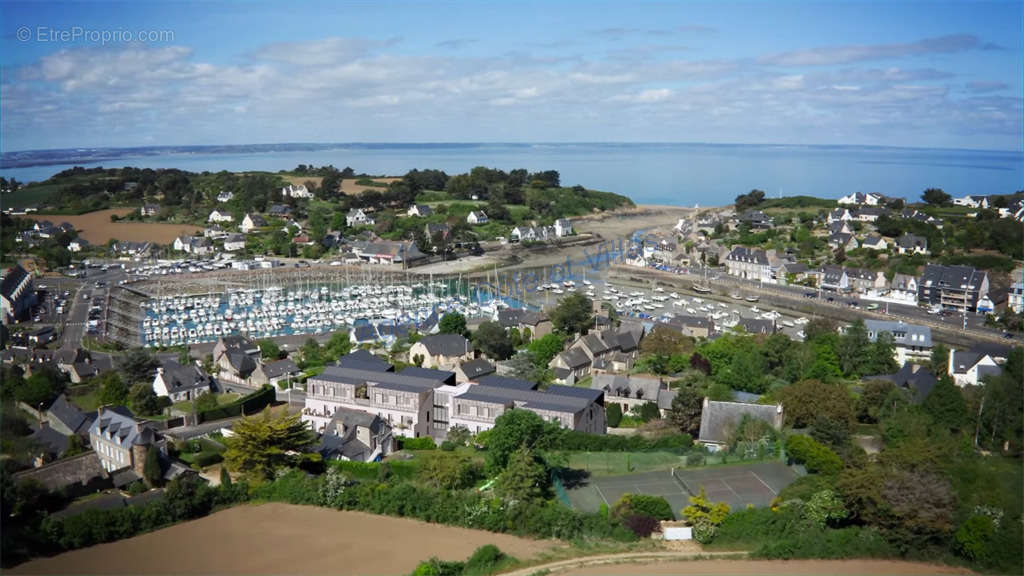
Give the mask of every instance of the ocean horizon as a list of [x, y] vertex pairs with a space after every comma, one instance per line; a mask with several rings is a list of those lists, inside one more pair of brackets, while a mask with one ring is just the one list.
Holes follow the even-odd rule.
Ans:
[[924, 189], [936, 186], [955, 196], [970, 194], [1007, 194], [1022, 189], [1021, 151], [909, 148], [863, 145], [726, 144], [702, 143], [466, 143], [296, 143], [208, 146], [174, 146], [119, 148], [92, 148], [5, 152], [0, 160], [0, 175], [24, 182], [40, 181], [73, 166], [96, 167], [178, 168], [192, 172], [293, 170], [298, 164], [349, 166], [359, 173], [399, 176], [411, 169], [439, 169], [453, 175], [481, 165], [499, 169], [558, 170], [564, 186], [577, 185], [627, 195], [639, 204], [722, 205], [755, 188], [764, 190], [769, 197], [801, 195], [835, 198], [854, 192], [875, 192], [916, 201]]

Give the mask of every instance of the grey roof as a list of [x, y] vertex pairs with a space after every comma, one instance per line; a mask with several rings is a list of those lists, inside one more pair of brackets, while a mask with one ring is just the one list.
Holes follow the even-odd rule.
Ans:
[[254, 371], [256, 367], [256, 363], [251, 356], [240, 350], [231, 350], [225, 354], [231, 367], [235, 372], [245, 378]]
[[437, 378], [425, 378], [391, 372], [371, 371], [335, 366], [328, 366], [321, 375], [308, 379], [312, 381], [318, 380], [356, 385], [371, 383], [378, 387], [407, 391], [413, 391], [417, 392], [427, 389], [432, 389], [442, 384]]
[[702, 411], [699, 438], [701, 442], [727, 443], [735, 428], [745, 414], [757, 419], [764, 420], [777, 429], [781, 426], [781, 407], [774, 405], [762, 405], [733, 402], [711, 401], [706, 401]]
[[782, 266], [784, 269], [785, 273], [792, 274], [798, 274], [803, 273], [808, 271], [809, 267], [805, 263], [799, 262], [787, 262], [782, 264]]
[[905, 232], [904, 234], [896, 239], [896, 244], [901, 247], [907, 249], [912, 249], [916, 247], [927, 249], [928, 244], [927, 237], [919, 236]]
[[59, 421], [70, 430], [76, 433], [82, 433], [87, 430], [95, 417], [95, 413], [86, 414], [68, 401], [65, 394], [61, 393], [54, 401], [48, 409], [49, 415]]
[[535, 326], [548, 318], [544, 315], [530, 310], [518, 308], [507, 308], [498, 311], [498, 321], [501, 326], [507, 328], [516, 327], [520, 325]]
[[871, 376], [864, 380], [887, 380], [899, 387], [910, 390], [913, 394], [911, 401], [915, 404], [921, 404], [932, 391], [937, 383], [937, 379], [930, 369], [907, 363], [895, 374]]
[[339, 358], [336, 364], [341, 367], [357, 369], [367, 371], [394, 372], [394, 367], [390, 363], [366, 350], [359, 349]]
[[[156, 435], [148, 428], [139, 425], [132, 415], [130, 411], [123, 407], [114, 407], [112, 408], [101, 408], [102, 412], [92, 424], [90, 428], [90, 435], [98, 435], [111, 440], [121, 446], [126, 448], [136, 443], [137, 438], [143, 443], [152, 443]], [[143, 435], [143, 430], [148, 430], [147, 434]]]
[[657, 399], [657, 404], [659, 409], [664, 410], [670, 410], [672, 407], [672, 403], [677, 395], [677, 391], [666, 388], [663, 388], [658, 390]]
[[6, 271], [0, 284], [0, 292], [4, 297], [11, 298], [15, 291], [25, 280], [29, 278], [29, 274], [21, 265], [15, 265]]
[[881, 236], [873, 234], [866, 237], [862, 243], [864, 246], [870, 245], [874, 246], [880, 244], [884, 244], [885, 240]]
[[183, 365], [174, 360], [165, 360], [162, 366], [163, 375], [163, 379], [167, 387], [168, 393], [176, 393], [191, 390], [205, 388], [209, 388], [211, 384], [211, 377], [196, 365]]
[[538, 383], [522, 379], [501, 376], [493, 374], [482, 377], [476, 383], [481, 386], [492, 386], [523, 390], [537, 390]]
[[838, 233], [834, 233], [829, 236], [828, 241], [831, 244], [842, 246], [846, 246], [853, 238], [853, 234], [840, 232]]
[[892, 321], [865, 319], [864, 323], [871, 341], [876, 341], [878, 333], [887, 332], [893, 334], [894, 342], [898, 345], [928, 347], [932, 347], [931, 331], [930, 327], [920, 325], [903, 323], [902, 321]]
[[492, 403], [507, 406], [521, 406], [527, 408], [546, 410], [576, 414], [595, 403], [603, 403], [603, 391], [563, 386], [550, 386], [546, 391], [526, 390], [497, 386], [474, 386], [457, 398]]
[[969, 266], [930, 265], [925, 266], [919, 285], [960, 290], [978, 290], [987, 274]]
[[763, 265], [769, 264], [766, 252], [762, 250], [748, 248], [744, 246], [735, 246], [726, 258], [729, 261], [733, 261], [747, 263], [753, 263]]
[[[597, 334], [593, 333], [581, 337], [579, 343], [591, 351], [595, 355], [604, 353], [613, 347]], [[614, 344], [617, 348], [617, 343]]]
[[369, 324], [357, 326], [352, 328], [351, 333], [357, 342], [368, 342], [377, 340], [378, 336], [376, 329], [373, 325]]
[[662, 387], [662, 383], [656, 378], [629, 376], [617, 374], [595, 374], [592, 379], [590, 388], [601, 390], [609, 397], [625, 397], [637, 399], [645, 399], [649, 401], [657, 402], [659, 391]]
[[59, 458], [67, 451], [69, 435], [68, 437], [54, 429], [45, 424], [36, 430], [28, 437], [29, 441], [50, 454], [54, 455]]
[[755, 318], [741, 318], [738, 325], [742, 326], [747, 333], [756, 334], [774, 334], [777, 327], [775, 320]]
[[478, 378], [495, 372], [495, 367], [491, 363], [484, 359], [475, 359], [461, 364], [460, 368], [467, 378], [473, 380]]
[[299, 372], [297, 365], [291, 359], [284, 359], [262, 365], [263, 374], [269, 379], [272, 378], [278, 378], [282, 376]]
[[[953, 367], [953, 373], [958, 374], [965, 374], [982, 360], [988, 354], [982, 351], [970, 350], [955, 350], [950, 353]], [[978, 367], [977, 373], [980, 380], [982, 376], [1001, 374], [1002, 370], [997, 366], [982, 365]]]
[[424, 379], [432, 380], [438, 383], [454, 384], [456, 374], [452, 371], [432, 369], [415, 366], [407, 366], [399, 372], [400, 375]]
[[419, 342], [425, 346], [429, 354], [433, 356], [437, 355], [450, 357], [461, 356], [472, 350], [467, 339], [461, 335], [457, 334], [434, 334], [423, 337]]
[[283, 215], [291, 213], [291, 207], [283, 204], [274, 204], [269, 207], [268, 213], [272, 215]]
[[261, 215], [257, 214], [247, 214], [246, 216], [248, 217], [253, 225], [257, 227], [262, 227], [267, 226], [267, 222], [265, 218]]
[[578, 348], [572, 348], [561, 353], [559, 356], [569, 368], [577, 368], [588, 365], [591, 361], [589, 357], [584, 351]]
[[427, 216], [433, 213], [433, 209], [428, 205], [420, 204], [413, 205], [421, 216]]

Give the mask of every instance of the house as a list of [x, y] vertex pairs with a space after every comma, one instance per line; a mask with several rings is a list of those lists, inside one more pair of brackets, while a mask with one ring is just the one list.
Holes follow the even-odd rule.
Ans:
[[1024, 282], [1019, 281], [1012, 284], [1008, 293], [1007, 300], [1007, 305], [1009, 309], [1018, 314], [1024, 311]]
[[592, 359], [580, 348], [570, 348], [555, 356], [549, 364], [554, 374], [556, 381], [569, 383], [584, 377], [591, 372]]
[[997, 376], [1002, 373], [1002, 369], [993, 357], [985, 352], [958, 350], [950, 350], [947, 372], [953, 379], [955, 384], [960, 387], [969, 386], [976, 386], [983, 383], [984, 378], [990, 376]]
[[742, 225], [744, 224], [748, 226], [753, 230], [764, 230], [774, 228], [774, 220], [761, 211], [755, 210], [751, 210], [746, 212], [745, 212], [738, 217], [738, 222]]
[[887, 240], [879, 235], [874, 234], [868, 236], [862, 241], [860, 243], [860, 247], [865, 249], [877, 251], [885, 251], [888, 249], [889, 245]]
[[488, 223], [488, 218], [484, 211], [471, 211], [467, 216], [466, 220], [468, 224], [473, 225], [479, 225]]
[[874, 206], [866, 206], [858, 209], [855, 215], [856, 219], [861, 222], [874, 223], [882, 216], [888, 213], [886, 209]]
[[447, 223], [426, 223], [424, 229], [426, 237], [430, 242], [435, 243], [444, 239], [450, 234], [450, 228]]
[[980, 299], [989, 293], [989, 279], [987, 273], [968, 266], [953, 266], [928, 264], [925, 269], [918, 283], [918, 300], [920, 304], [935, 305], [958, 311], [975, 311]]
[[822, 289], [839, 292], [846, 292], [850, 290], [850, 284], [849, 279], [844, 268], [837, 266], [823, 266], [820, 270], [820, 276], [819, 285]]
[[153, 389], [157, 396], [168, 396], [174, 402], [192, 400], [202, 395], [212, 391], [214, 382], [212, 378], [196, 365], [183, 365], [173, 360], [165, 360], [163, 364], [158, 368], [153, 383]]
[[552, 332], [553, 326], [550, 319], [544, 313], [518, 308], [506, 308], [498, 310], [496, 320], [505, 330], [517, 329], [527, 340], [533, 340], [541, 338]]
[[261, 350], [256, 342], [244, 336], [236, 335], [219, 337], [212, 350], [213, 363], [221, 369], [217, 377], [238, 383], [244, 383], [254, 371], [261, 358]]
[[900, 388], [910, 392], [910, 403], [915, 404], [922, 404], [937, 384], [937, 379], [930, 369], [911, 363], [905, 363], [899, 371], [894, 374], [865, 377], [865, 380], [885, 380], [891, 382]]
[[779, 329], [775, 319], [767, 318], [751, 318], [741, 317], [738, 321], [736, 327], [737, 329], [741, 328], [746, 334], [760, 334], [769, 335], [774, 334]]
[[66, 395], [61, 393], [43, 414], [43, 419], [52, 429], [65, 436], [77, 435], [88, 436], [89, 429], [96, 415], [92, 412], [84, 413], [76, 406], [67, 400]]
[[859, 243], [853, 234], [845, 233], [839, 233], [837, 234], [833, 234], [828, 237], [828, 244], [830, 248], [834, 250], [843, 249], [847, 251], [853, 250], [859, 247]]
[[234, 234], [226, 237], [223, 246], [224, 251], [229, 252], [244, 250], [246, 245], [246, 240], [244, 235], [238, 234]]
[[422, 365], [454, 370], [462, 362], [472, 360], [474, 356], [473, 348], [466, 338], [458, 334], [432, 334], [424, 337], [409, 348], [409, 364], [418, 364], [414, 359], [418, 356], [423, 358]]
[[504, 378], [489, 377], [482, 380], [479, 385], [469, 385], [468, 390], [452, 397], [453, 410], [448, 414], [449, 425], [462, 425], [475, 434], [493, 428], [495, 420], [508, 410], [519, 409], [529, 410], [539, 415], [544, 420], [568, 429], [594, 434], [604, 434], [607, 430], [604, 394], [601, 390], [553, 385], [542, 391], [534, 389], [536, 385], [530, 382]]
[[279, 218], [286, 218], [290, 216], [292, 212], [291, 206], [284, 204], [271, 204], [267, 210], [268, 216]]
[[898, 364], [902, 365], [912, 360], [926, 360], [930, 358], [932, 345], [931, 329], [927, 326], [905, 323], [901, 321], [890, 321], [867, 319], [864, 322], [870, 341], [875, 342], [881, 333], [888, 332], [892, 336], [895, 349], [894, 357]]
[[36, 297], [33, 277], [20, 265], [15, 265], [4, 272], [3, 277], [0, 281], [0, 319], [4, 325], [24, 319], [30, 311], [32, 306], [36, 304]]
[[27, 437], [29, 454], [32, 458], [33, 466], [38, 468], [49, 462], [62, 458], [69, 448], [70, 437], [52, 428], [48, 422], [43, 421], [35, 431]]
[[335, 365], [345, 368], [349, 368], [375, 372], [394, 372], [394, 366], [389, 363], [380, 357], [375, 355], [367, 350], [357, 349], [342, 357], [336, 361]]
[[229, 232], [217, 224], [212, 226], [208, 227], [203, 230], [203, 237], [208, 238], [212, 240], [219, 240], [224, 238], [228, 236]]
[[554, 226], [556, 236], [560, 238], [563, 237], [572, 235], [574, 232], [571, 222], [567, 219], [563, 218], [555, 219]]
[[798, 282], [804, 280], [808, 277], [809, 268], [806, 263], [798, 262], [783, 262], [776, 270], [775, 274], [778, 284], [788, 285], [792, 282]]
[[176, 238], [173, 244], [173, 248], [178, 251], [183, 251], [190, 254], [197, 255], [204, 255], [212, 252], [213, 248], [210, 238], [193, 236], [181, 236]]
[[234, 216], [229, 212], [215, 209], [209, 214], [208, 218], [208, 222], [214, 222], [218, 223], [229, 222], [234, 222]]
[[675, 330], [686, 336], [694, 338], [710, 338], [715, 329], [714, 321], [709, 317], [704, 317], [689, 315], [675, 315], [672, 319], [664, 322], [660, 322], [655, 325], [654, 330], [665, 329]]
[[348, 227], [365, 226], [371, 226], [375, 225], [375, 221], [373, 217], [367, 214], [363, 209], [357, 208], [352, 208], [346, 216], [346, 224]]
[[276, 387], [282, 382], [290, 383], [292, 380], [301, 376], [302, 372], [292, 360], [288, 359], [284, 359], [266, 363], [259, 363], [248, 379], [249, 384], [256, 386], [270, 385]]
[[771, 282], [771, 268], [768, 254], [764, 250], [748, 248], [744, 246], [735, 246], [726, 257], [727, 274], [754, 281]]
[[918, 281], [915, 276], [897, 273], [894, 276], [890, 284], [889, 297], [895, 299], [905, 301], [906, 303], [916, 305], [918, 296]]
[[380, 416], [361, 410], [339, 407], [325, 427], [316, 450], [325, 460], [335, 459], [362, 462], [380, 461], [384, 457], [389, 455], [396, 449], [396, 442], [393, 436], [391, 425]]
[[216, 201], [219, 203], [225, 203], [231, 201], [234, 197], [233, 192], [229, 191], [225, 191], [221, 190], [216, 197]]
[[464, 362], [458, 365], [455, 370], [456, 382], [460, 383], [465, 382], [476, 381], [481, 378], [495, 373], [496, 369], [495, 366], [486, 360], [481, 358]]
[[45, 326], [31, 331], [27, 333], [27, 341], [34, 347], [43, 347], [55, 338], [54, 326]]
[[591, 381], [590, 388], [604, 391], [605, 407], [610, 403], [620, 404], [623, 413], [627, 413], [632, 409], [648, 403], [658, 403], [659, 392], [667, 387], [659, 378], [646, 376], [630, 376], [618, 374], [595, 374]]
[[309, 199], [314, 197], [313, 193], [309, 191], [305, 185], [301, 184], [297, 185], [289, 185], [282, 188], [281, 192], [283, 197], [287, 197], [299, 199]]
[[413, 242], [386, 241], [368, 242], [359, 241], [350, 243], [350, 248], [352, 255], [360, 260], [373, 264], [412, 264], [427, 258]]
[[850, 210], [843, 208], [838, 208], [828, 213], [827, 222], [830, 225], [835, 222], [848, 222], [853, 220], [854, 218]]
[[776, 430], [781, 430], [784, 421], [782, 405], [764, 405], [735, 402], [715, 401], [705, 398], [703, 404], [698, 441], [714, 451], [727, 446], [733, 438], [737, 427], [744, 416], [764, 421]]
[[928, 242], [926, 237], [919, 236], [908, 233], [905, 233], [895, 240], [897, 250], [899, 254], [928, 254]]
[[128, 469], [140, 478], [144, 477], [144, 464], [150, 450], [165, 451], [165, 441], [157, 436], [156, 432], [151, 428], [143, 425], [136, 421], [131, 411], [121, 405], [114, 407], [100, 407], [97, 411], [97, 415], [89, 430], [90, 445], [99, 459], [104, 470], [109, 473], [120, 470]]
[[968, 195], [960, 198], [954, 198], [952, 201], [955, 206], [963, 206], [973, 208], [987, 209], [989, 206], [989, 200], [987, 196], [972, 195]]
[[553, 358], [549, 364], [554, 373], [557, 382], [571, 383], [593, 371], [615, 371], [631, 369], [633, 362], [638, 355], [639, 344], [644, 335], [644, 326], [633, 323], [624, 323], [617, 329], [591, 330], [588, 334], [580, 336], [564, 351]]
[[865, 293], [882, 290], [887, 286], [887, 281], [883, 272], [860, 268], [847, 268], [845, 271], [848, 281], [849, 289], [854, 292]]
[[837, 220], [829, 223], [828, 227], [829, 235], [832, 236], [838, 234], [853, 234], [853, 228], [850, 224], [850, 220]]
[[157, 204], [144, 204], [140, 209], [140, 215], [143, 217], [149, 217], [156, 216], [160, 210], [160, 206]]
[[538, 241], [538, 236], [536, 228], [526, 226], [517, 226], [512, 229], [509, 237], [511, 242]]
[[856, 206], [857, 205], [876, 206], [884, 203], [885, 199], [883, 195], [875, 193], [870, 193], [866, 194], [858, 192], [841, 197], [837, 202], [838, 204], [847, 206], [852, 205]]
[[412, 204], [407, 211], [407, 216], [412, 217], [427, 217], [433, 215], [434, 211], [429, 205], [421, 204]]
[[241, 232], [247, 234], [257, 229], [266, 227], [268, 224], [265, 218], [258, 214], [246, 214], [241, 224], [240, 228]]
[[77, 253], [89, 247], [89, 243], [84, 238], [76, 238], [69, 241], [69, 243], [67, 247], [70, 252]]

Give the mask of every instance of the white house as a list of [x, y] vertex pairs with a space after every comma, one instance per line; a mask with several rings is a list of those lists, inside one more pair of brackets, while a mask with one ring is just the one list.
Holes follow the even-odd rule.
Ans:
[[1021, 313], [1024, 309], [1024, 283], [1019, 281], [1012, 284], [1008, 294], [1007, 307], [1015, 313]]
[[225, 211], [213, 210], [210, 214], [208, 218], [208, 222], [233, 222], [235, 217], [229, 212]]
[[484, 211], [471, 211], [467, 217], [467, 222], [471, 225], [476, 225], [485, 224], [488, 222], [488, 218]]
[[244, 250], [246, 242], [244, 236], [240, 234], [235, 234], [226, 238], [224, 242], [224, 251], [231, 252], [242, 250]]
[[430, 216], [434, 213], [432, 208], [428, 205], [420, 204], [412, 204], [407, 211], [407, 216], [412, 217], [426, 217]]
[[555, 231], [557, 237], [563, 237], [568, 236], [573, 234], [573, 228], [571, 223], [568, 219], [560, 218], [555, 221], [554, 225]]
[[983, 383], [982, 380], [985, 376], [1001, 374], [1002, 369], [990, 355], [985, 353], [960, 350], [950, 350], [949, 357], [948, 372], [953, 378], [955, 385], [963, 387], [969, 385], [973, 386]]
[[283, 187], [281, 191], [283, 197], [300, 198], [310, 199], [314, 197], [313, 193], [310, 192], [305, 185], [299, 184], [301, 185], [288, 185], [287, 187]]
[[903, 235], [896, 239], [896, 245], [899, 254], [928, 254], [928, 243], [927, 238], [908, 233], [904, 233]]
[[89, 244], [83, 239], [74, 239], [69, 242], [68, 249], [71, 252], [75, 253], [79, 252]]
[[865, 194], [858, 192], [842, 197], [836, 202], [841, 205], [857, 205], [876, 206], [885, 201], [884, 198], [881, 194], [875, 193], [871, 193]]
[[880, 251], [884, 251], [888, 249], [889, 245], [886, 239], [877, 235], [870, 235], [860, 243], [860, 247], [871, 250]]
[[969, 195], [962, 197], [953, 199], [953, 204], [959, 206], [964, 206], [972, 208], [980, 208], [984, 209], [989, 207], [988, 197], [984, 196], [976, 196]]
[[160, 210], [160, 206], [157, 204], [144, 204], [140, 209], [140, 215], [144, 217], [151, 216], [156, 216]]
[[267, 220], [260, 215], [256, 214], [246, 214], [241, 224], [240, 228], [242, 232], [247, 234], [259, 228], [267, 226]]
[[159, 396], [169, 396], [173, 402], [192, 400], [201, 395], [211, 392], [213, 382], [212, 378], [196, 365], [184, 365], [172, 360], [167, 360], [158, 368], [153, 383], [154, 393]]
[[221, 190], [216, 197], [217, 202], [221, 203], [225, 203], [231, 201], [234, 197], [233, 192], [229, 191], [225, 191]]
[[353, 208], [346, 216], [346, 223], [348, 227], [351, 227], [365, 225], [375, 225], [375, 221], [373, 217], [368, 215], [364, 210], [357, 208]]

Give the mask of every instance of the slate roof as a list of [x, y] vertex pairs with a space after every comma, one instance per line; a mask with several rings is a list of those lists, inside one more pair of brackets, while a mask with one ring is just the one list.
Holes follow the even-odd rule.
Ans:
[[498, 322], [502, 327], [507, 328], [518, 327], [519, 325], [534, 326], [547, 319], [545, 315], [530, 310], [518, 308], [507, 308], [498, 311]]
[[638, 398], [656, 402], [658, 398], [659, 391], [662, 387], [661, 381], [656, 378], [629, 376], [618, 374], [595, 374], [592, 379], [590, 387], [604, 391], [607, 397], [617, 397]]
[[164, 381], [169, 393], [175, 393], [204, 388], [209, 388], [211, 378], [197, 366], [191, 365], [183, 365], [174, 360], [165, 360], [162, 366]]
[[914, 235], [909, 233], [905, 233], [896, 239], [896, 244], [902, 248], [911, 250], [917, 247], [927, 250], [928, 242], [926, 237]]
[[420, 341], [431, 356], [443, 356], [452, 357], [461, 356], [472, 350], [467, 339], [461, 335], [457, 334], [434, 334], [423, 337]]
[[129, 410], [124, 407], [104, 407], [102, 412], [92, 424], [90, 428], [90, 435], [99, 435], [112, 440], [123, 447], [128, 447], [138, 441], [142, 443], [152, 443], [155, 439], [155, 435], [151, 429], [139, 425]]
[[351, 333], [354, 339], [358, 342], [368, 342], [377, 340], [378, 336], [376, 329], [373, 325], [369, 324], [352, 327]]
[[67, 449], [69, 436], [64, 435], [44, 423], [45, 424], [36, 430], [28, 437], [29, 441], [36, 445], [47, 453], [59, 457], [63, 456]]
[[356, 369], [367, 371], [393, 372], [395, 368], [391, 364], [379, 357], [366, 350], [359, 349], [339, 358], [336, 364], [341, 367]]
[[476, 382], [480, 386], [489, 386], [500, 387], [523, 390], [537, 390], [538, 383], [522, 379], [501, 376], [493, 374], [481, 378]]
[[495, 372], [495, 367], [491, 363], [484, 359], [475, 359], [461, 364], [460, 368], [465, 376], [471, 380], [475, 380], [478, 378]]
[[474, 386], [457, 398], [479, 401], [510, 406], [514, 406], [576, 414], [595, 403], [603, 404], [603, 392], [599, 390], [554, 385], [543, 391], [518, 389], [500, 386]]
[[400, 375], [436, 381], [437, 383], [454, 384], [456, 374], [452, 371], [432, 369], [415, 366], [407, 366], [399, 372]]
[[753, 263], [766, 266], [769, 264], [766, 252], [758, 249], [753, 249], [743, 246], [735, 246], [726, 258], [729, 261], [733, 261], [747, 263]]
[[876, 341], [878, 333], [887, 332], [892, 334], [896, 345], [927, 347], [932, 347], [931, 331], [930, 327], [920, 325], [903, 323], [902, 321], [889, 321], [869, 319], [865, 319], [864, 323], [872, 342]]
[[572, 348], [563, 352], [559, 355], [567, 366], [573, 369], [585, 366], [591, 362], [589, 356], [582, 350], [578, 348]]
[[272, 362], [263, 365], [262, 370], [264, 374], [268, 379], [277, 378], [298, 372], [299, 370], [296, 364], [290, 359], [284, 359]]
[[736, 426], [745, 414], [758, 419], [764, 420], [778, 429], [781, 425], [781, 407], [774, 405], [764, 405], [706, 400], [702, 411], [699, 438], [701, 442], [722, 443], [727, 443]]
[[775, 320], [755, 318], [740, 318], [738, 325], [742, 326], [747, 333], [754, 334], [774, 334], [777, 326]]
[[958, 290], [978, 290], [987, 274], [983, 271], [979, 271], [972, 267], [966, 266], [926, 265], [923, 273], [919, 282], [919, 286], [928, 286]]
[[927, 398], [937, 383], [937, 379], [930, 369], [907, 363], [905, 363], [899, 371], [893, 374], [868, 377], [864, 380], [887, 380], [899, 387], [907, 389], [912, 392], [911, 403], [920, 404]]
[[54, 401], [48, 409], [49, 415], [59, 421], [70, 430], [77, 434], [83, 433], [88, 429], [96, 415], [93, 413], [84, 413], [68, 401], [65, 394], [61, 393]]
[[365, 383], [372, 383], [379, 387], [407, 391], [417, 392], [427, 389], [432, 389], [442, 384], [437, 378], [426, 378], [405, 374], [400, 374], [392, 372], [372, 371], [334, 366], [328, 366], [323, 373], [310, 379], [356, 385], [361, 385]]
[[29, 277], [29, 273], [20, 265], [15, 265], [7, 270], [0, 284], [0, 294], [10, 299], [19, 286]]

